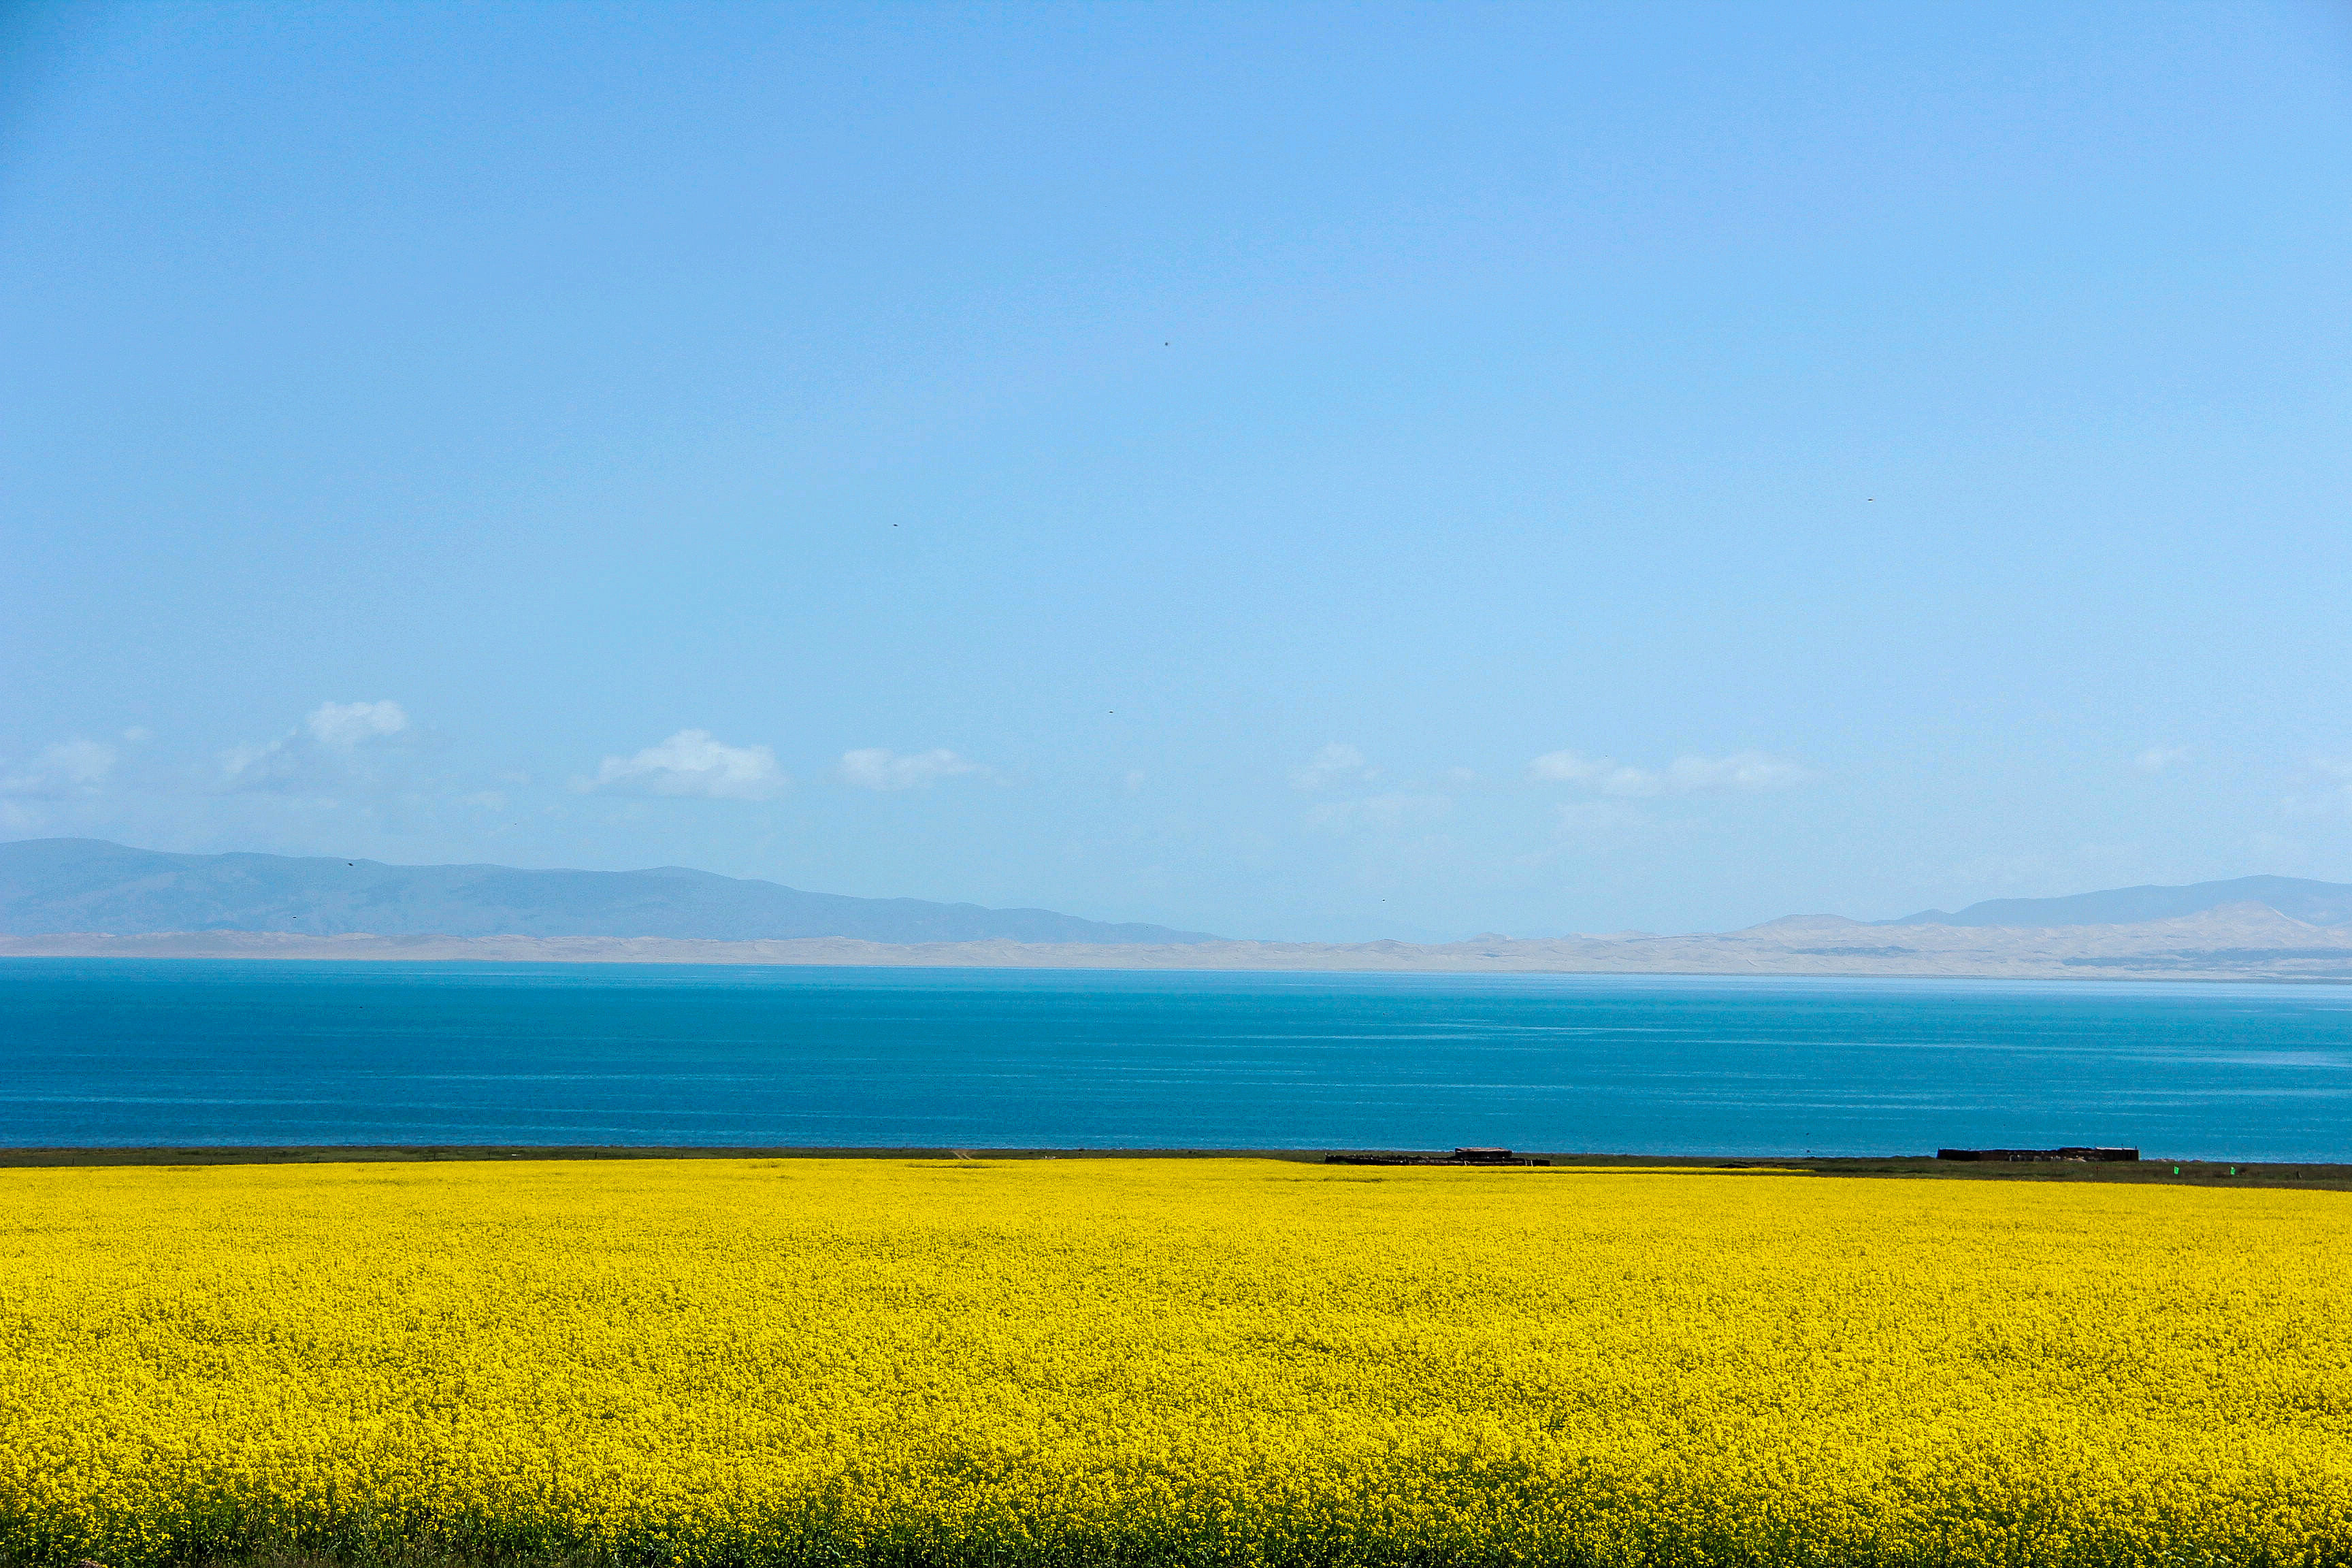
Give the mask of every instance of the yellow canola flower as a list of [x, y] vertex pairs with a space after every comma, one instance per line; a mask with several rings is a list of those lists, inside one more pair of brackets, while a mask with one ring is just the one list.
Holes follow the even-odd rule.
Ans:
[[784, 1564], [1514, 1564], [1987, 1567], [2352, 1563], [2352, 1199], [2332, 1193], [1624, 1173], [1328, 1168], [1269, 1161], [994, 1163], [686, 1161], [0, 1171], [0, 1560], [159, 1565], [284, 1547], [362, 1553], [410, 1545], [488, 1553], [562, 1550], [627, 1563]]

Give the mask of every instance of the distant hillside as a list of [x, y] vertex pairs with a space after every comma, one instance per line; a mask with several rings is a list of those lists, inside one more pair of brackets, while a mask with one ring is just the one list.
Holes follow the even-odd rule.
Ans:
[[2143, 886], [2054, 898], [1997, 900], [1973, 904], [1955, 913], [1931, 910], [1882, 924], [1895, 925], [2036, 927], [2130, 924], [2202, 913], [2232, 904], [2257, 903], [2307, 924], [2324, 926], [2352, 923], [2352, 886], [2269, 875], [2174, 887]]
[[1147, 924], [1097, 922], [1041, 910], [993, 910], [971, 904], [827, 895], [677, 868], [617, 872], [520, 869], [489, 865], [398, 866], [371, 861], [244, 854], [177, 856], [88, 839], [47, 839], [0, 844], [0, 932], [17, 935], [87, 932], [129, 935], [173, 931], [281, 931], [317, 934], [670, 938], [738, 941], [836, 937], [895, 943], [988, 941], [1094, 944], [1198, 942], [1205, 935]]
[[1432, 946], [1387, 941], [1349, 944], [1218, 941], [1164, 943], [969, 942], [901, 944], [835, 938], [730, 942], [656, 938], [322, 935], [229, 931], [143, 935], [0, 935], [0, 963], [13, 957], [558, 963], [1001, 967], [1069, 969], [1764, 975], [2063, 980], [2211, 980], [2352, 983], [2352, 923], [2329, 928], [2305, 923], [2257, 903], [2242, 903], [2195, 915], [2135, 924], [2042, 928], [1876, 927], [1832, 916], [1786, 919], [1739, 932], [1675, 936], [1629, 934], [1522, 940], [1494, 936]]

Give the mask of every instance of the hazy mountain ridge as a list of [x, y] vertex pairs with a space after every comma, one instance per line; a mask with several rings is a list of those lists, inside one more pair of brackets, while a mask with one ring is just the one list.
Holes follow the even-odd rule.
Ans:
[[[494, 866], [415, 867], [255, 855], [173, 856], [89, 840], [0, 843], [0, 954], [1213, 969], [2033, 978], [2295, 979], [2352, 981], [2352, 887], [2276, 877], [1978, 904], [1958, 913], [1870, 923], [1832, 915], [1791, 916], [1733, 932], [1663, 935], [1639, 931], [1530, 940], [1486, 934], [1463, 942], [1331, 943], [1229, 941], [1141, 924], [1103, 924], [1045, 911], [819, 894], [673, 868], [628, 872], [530, 871]], [[2101, 910], [2196, 906], [2158, 918], [2118, 922], [2088, 919]], [[2022, 917], [1994, 924], [1987, 911]]]
[[838, 938], [741, 942], [607, 938], [310, 936], [276, 931], [0, 937], [0, 956], [179, 957], [1058, 968], [1588, 973], [2037, 979], [2296, 980], [2352, 982], [2352, 927], [2317, 927], [2254, 903], [2168, 920], [2104, 928], [1887, 927], [1823, 916], [1785, 920], [1738, 932], [1674, 936], [1621, 935], [1524, 940], [1486, 936], [1459, 943], [1297, 943], [1214, 940], [1181, 943], [1044, 943], [1004, 941], [898, 944]]
[[2253, 876], [2181, 886], [2139, 886], [2053, 898], [1985, 900], [1954, 912], [1928, 910], [1883, 923], [1892, 925], [2041, 927], [2133, 924], [2191, 915], [2237, 904], [2256, 903], [2315, 926], [2352, 924], [2352, 886], [2275, 876]]
[[368, 860], [241, 854], [173, 855], [87, 839], [47, 839], [0, 844], [0, 932], [21, 935], [75, 932], [126, 936], [210, 931], [286, 932], [318, 936], [582, 937], [746, 941], [839, 937], [893, 943], [1004, 940], [1066, 943], [1183, 943], [1208, 939], [1202, 934], [1148, 924], [1096, 922], [1047, 910], [824, 894], [678, 868], [617, 872], [520, 869], [492, 865], [401, 867]]

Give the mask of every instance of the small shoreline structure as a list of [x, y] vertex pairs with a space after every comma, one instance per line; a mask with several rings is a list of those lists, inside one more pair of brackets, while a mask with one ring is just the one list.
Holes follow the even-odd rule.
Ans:
[[2135, 1147], [2087, 1146], [2067, 1146], [2050, 1149], [1939, 1149], [1936, 1157], [1940, 1161], [2008, 1163], [2137, 1163], [2141, 1156]]
[[1484, 1145], [1439, 1150], [1297, 1148], [1223, 1148], [558, 1144], [255, 1145], [174, 1145], [0, 1147], [0, 1169], [140, 1167], [184, 1170], [220, 1166], [480, 1163], [840, 1161], [919, 1163], [1133, 1163], [1241, 1160], [1329, 1166], [1480, 1170], [1543, 1169], [1559, 1175], [1759, 1173], [1870, 1180], [2119, 1184], [2352, 1191], [2352, 1162], [2135, 1157], [2137, 1151], [2091, 1147], [2048, 1150], [1945, 1150], [1935, 1155], [1643, 1154], [1548, 1151], [1530, 1152]]
[[1379, 1153], [1331, 1153], [1324, 1156], [1324, 1164], [1371, 1166], [1550, 1166], [1551, 1159], [1518, 1155], [1511, 1149], [1494, 1147], [1456, 1147], [1450, 1154]]
[[1297, 1158], [682, 1159], [8, 1170], [11, 1332], [0, 1344], [13, 1445], [0, 1545], [5, 1568], [2346, 1568], [2352, 1433], [2312, 1415], [2352, 1401], [2352, 1216], [2337, 1194], [2091, 1185], [2146, 1163], [1900, 1162], [1925, 1181], [1825, 1181], [1812, 1169], [1632, 1163], [1526, 1170], [1522, 1152], [1476, 1144], [1390, 1154], [1455, 1168], [1362, 1169], [1302, 1150]]

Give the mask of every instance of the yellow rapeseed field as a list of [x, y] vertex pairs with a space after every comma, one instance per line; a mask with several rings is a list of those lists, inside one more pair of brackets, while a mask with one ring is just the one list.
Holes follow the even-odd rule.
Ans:
[[1356, 1169], [1260, 1162], [740, 1162], [0, 1170], [0, 1558], [121, 1567], [293, 1546], [365, 1554], [412, 1543], [475, 1552], [567, 1550], [630, 1562], [869, 1564], [2352, 1564], [2352, 1197], [2338, 1194], [1686, 1173]]

